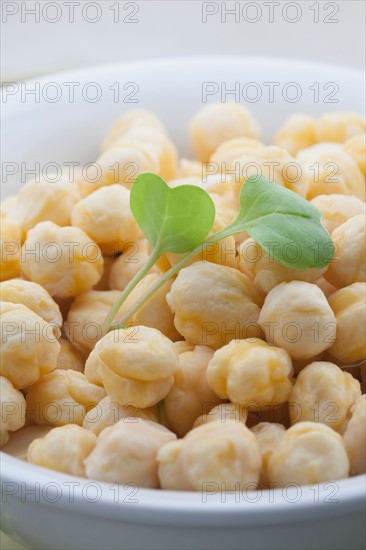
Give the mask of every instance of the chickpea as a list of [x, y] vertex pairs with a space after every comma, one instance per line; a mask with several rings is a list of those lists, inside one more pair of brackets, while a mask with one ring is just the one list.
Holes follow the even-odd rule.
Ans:
[[38, 181], [32, 180], [26, 183], [19, 191], [16, 204], [13, 210], [10, 214], [20, 225], [25, 233], [41, 222], [50, 221], [60, 226], [66, 226], [70, 225], [70, 219], [71, 211], [74, 205], [80, 198], [79, 190], [76, 184], [70, 182], [68, 177], [64, 176], [58, 179], [56, 173], [54, 181], [42, 178]]
[[86, 415], [83, 422], [83, 427], [90, 430], [98, 436], [104, 429], [113, 425], [122, 420], [127, 423], [136, 423], [136, 418], [140, 418], [154, 422], [158, 422], [157, 412], [156, 407], [152, 407], [144, 409], [138, 408], [132, 404], [121, 405], [112, 401], [107, 395], [97, 404], [95, 408], [91, 409]]
[[339, 194], [344, 195], [353, 195], [363, 201], [365, 201], [365, 186], [364, 177], [358, 166], [348, 154], [344, 151], [340, 145], [331, 143], [322, 143], [299, 151], [297, 158], [309, 183], [309, 188], [307, 196], [308, 200], [312, 199], [319, 195]]
[[76, 348], [65, 338], [60, 338], [59, 343], [61, 347], [60, 352], [58, 356], [57, 363], [57, 369], [62, 370], [72, 370], [83, 373], [84, 371], [85, 359], [81, 352]]
[[290, 357], [285, 350], [269, 346], [266, 342], [258, 339], [247, 339], [238, 341], [234, 340], [215, 352], [208, 365], [207, 376], [208, 383], [212, 390], [222, 399], [228, 399], [245, 407], [250, 410], [266, 404], [282, 403], [288, 400], [292, 387], [291, 379], [293, 371]]
[[268, 462], [274, 451], [282, 440], [286, 431], [285, 427], [281, 424], [269, 422], [261, 422], [250, 429], [255, 436], [259, 445], [262, 461], [262, 467], [260, 479], [260, 485], [263, 487], [268, 488], [269, 481], [268, 478]]
[[20, 276], [20, 270], [22, 230], [18, 223], [7, 217], [4, 218], [1, 218], [0, 233], [1, 256], [0, 257], [0, 280], [3, 281]]
[[174, 382], [173, 374], [178, 367], [178, 357], [173, 343], [165, 336], [156, 329], [139, 326], [111, 331], [99, 341], [87, 359], [85, 372], [88, 377], [92, 375], [94, 380], [99, 377], [112, 401], [122, 404], [132, 404], [140, 408], [146, 408], [156, 404], [168, 394]]
[[336, 365], [329, 362], [321, 361], [311, 363], [300, 372], [297, 378], [289, 399], [290, 403], [290, 418], [292, 424], [307, 421], [320, 422], [327, 425], [337, 431], [341, 431], [349, 410], [352, 405], [361, 394], [360, 383], [348, 373], [343, 371]]
[[200, 414], [202, 414], [208, 403], [211, 407], [222, 402], [209, 387], [206, 376], [208, 364], [214, 353], [211, 349], [203, 346], [196, 346], [192, 351], [188, 351], [178, 354], [179, 366], [174, 375], [174, 383], [170, 391], [164, 400], [164, 414], [168, 427], [180, 437], [184, 436], [192, 427], [194, 422]]
[[0, 206], [0, 218], [4, 218], [9, 216], [9, 215], [14, 209], [17, 203], [17, 195], [9, 195], [1, 201]]
[[20, 429], [25, 423], [25, 400], [22, 393], [14, 387], [10, 380], [0, 375], [0, 403], [1, 407], [0, 416], [0, 447], [3, 447], [8, 441], [10, 436], [9, 432], [14, 432]]
[[316, 143], [316, 134], [315, 136], [316, 124], [315, 119], [307, 115], [299, 113], [290, 116], [284, 123], [277, 133], [274, 139], [274, 144], [288, 151], [291, 155], [295, 155], [300, 150], [311, 146]]
[[26, 395], [27, 413], [27, 418], [30, 422], [42, 425], [63, 426], [71, 423], [81, 425], [86, 414], [90, 409], [94, 408], [97, 404], [105, 395], [104, 389], [96, 385], [89, 382], [85, 375], [76, 371], [70, 369], [68, 370], [58, 370], [43, 376], [35, 383], [31, 386]]
[[98, 480], [124, 484], [133, 482], [140, 487], [155, 488], [159, 487], [157, 454], [160, 448], [165, 444], [176, 439], [174, 434], [159, 424], [136, 417], [136, 422], [128, 423], [122, 420], [102, 431], [98, 438], [95, 448], [85, 461], [85, 469], [87, 477]]
[[331, 236], [335, 247], [335, 251], [333, 259], [324, 275], [327, 281], [337, 288], [343, 287], [353, 283], [366, 281], [366, 240], [365, 236], [366, 224], [366, 218], [362, 215], [358, 215], [352, 217], [333, 231]]
[[355, 361], [360, 361], [366, 357], [366, 338], [365, 334], [366, 318], [366, 312], [365, 308], [366, 298], [366, 283], [355, 283], [337, 291], [328, 298], [329, 304], [335, 315], [337, 322], [337, 339], [327, 352], [338, 361], [345, 363], [351, 363]]
[[227, 103], [214, 103], [206, 106], [196, 113], [189, 126], [190, 133], [193, 149], [198, 159], [204, 162], [208, 161], [210, 157], [219, 146], [226, 141], [234, 138], [247, 137], [257, 139], [260, 133], [258, 125], [250, 113], [242, 106], [232, 101]]
[[351, 157], [360, 169], [364, 176], [366, 176], [366, 134], [360, 134], [348, 140], [344, 144], [344, 151], [351, 156]]
[[43, 319], [47, 323], [53, 324], [56, 328], [62, 326], [62, 317], [59, 306], [42, 286], [34, 282], [18, 279], [13, 279], [0, 283], [0, 293], [1, 301], [19, 304], [23, 304]]
[[1, 339], [0, 374], [8, 378], [17, 389], [24, 389], [37, 381], [40, 376], [54, 370], [56, 367], [60, 346], [50, 326], [40, 317], [24, 305], [7, 302], [0, 302], [1, 328]]
[[324, 114], [320, 117], [316, 124], [316, 137], [318, 142], [332, 142], [343, 143], [355, 136], [366, 132], [366, 125], [365, 118], [357, 113], [349, 112], [333, 112]]
[[82, 230], [90, 236], [100, 247], [103, 253], [107, 255], [114, 255], [122, 251], [127, 244], [141, 238], [141, 232], [132, 214], [129, 204], [129, 190], [120, 185], [109, 185], [111, 186], [102, 187], [78, 202], [74, 207], [71, 214], [72, 225]]
[[221, 491], [237, 490], [245, 488], [249, 483], [254, 486], [258, 484], [261, 465], [260, 450], [254, 434], [242, 423], [229, 420], [225, 424], [220, 421], [206, 423], [192, 430], [181, 440], [168, 443], [162, 447], [158, 453], [157, 459], [159, 463], [159, 476], [161, 488], [170, 490]]
[[330, 234], [338, 227], [354, 216], [359, 215], [366, 215], [366, 206], [364, 202], [354, 196], [331, 194], [333, 195], [318, 195], [310, 202], [322, 212], [322, 224]]
[[193, 429], [202, 425], [209, 422], [220, 421], [224, 423], [228, 421], [242, 422], [245, 426], [248, 416], [248, 410], [244, 407], [237, 403], [226, 402], [218, 405], [212, 408], [208, 413], [204, 414], [197, 418], [193, 425]]
[[281, 282], [289, 282], [295, 279], [300, 281], [315, 282], [326, 270], [326, 268], [320, 269], [310, 269], [302, 270], [289, 268], [278, 262], [270, 255], [259, 246], [252, 238], [249, 238], [239, 245], [239, 267], [242, 272], [252, 278], [254, 284], [259, 291], [266, 294]]
[[351, 475], [356, 475], [366, 473], [366, 432], [365, 428], [366, 424], [366, 395], [362, 395], [354, 404], [351, 409], [351, 417], [348, 422], [346, 429], [343, 435], [343, 439], [350, 462], [350, 471]]
[[11, 434], [8, 442], [3, 446], [1, 450], [6, 453], [10, 455], [23, 460], [27, 460], [27, 454], [28, 448], [32, 441], [38, 438], [44, 437], [52, 428], [49, 426], [25, 425], [25, 426], [16, 431]]
[[55, 428], [48, 432], [43, 438], [34, 440], [30, 445], [28, 449], [27, 458], [28, 462], [60, 472], [66, 473], [77, 476], [85, 477], [85, 470], [84, 461], [93, 450], [97, 441], [97, 437], [91, 432], [77, 425], [71, 424]]
[[22, 249], [23, 260], [22, 271], [26, 278], [43, 286], [51, 296], [57, 296], [63, 298], [77, 295], [88, 290], [100, 280], [103, 269], [103, 260], [99, 246], [90, 239], [86, 233], [75, 227], [61, 227], [51, 222], [42, 222], [29, 231]]
[[265, 334], [267, 342], [282, 348], [288, 352], [293, 359], [306, 359], [318, 354], [327, 349], [333, 344], [335, 339], [336, 319], [322, 291], [314, 284], [301, 281], [283, 282], [272, 289], [266, 297], [258, 321]]
[[[114, 290], [123, 290], [145, 263], [148, 259], [150, 251], [150, 246], [147, 239], [141, 239], [127, 247], [122, 255], [118, 256], [111, 269], [109, 280], [109, 287]], [[150, 273], [161, 273], [161, 271], [155, 264], [149, 272]]]
[[210, 262], [197, 262], [180, 271], [167, 296], [167, 302], [175, 314], [174, 323], [179, 333], [183, 335], [186, 340], [197, 345], [206, 345], [214, 349], [218, 349], [234, 338], [254, 337], [260, 335], [257, 323], [260, 311], [261, 298], [248, 278], [237, 270], [226, 266], [217, 265]]
[[300, 422], [287, 430], [279, 444], [274, 450], [269, 460], [267, 469], [269, 482], [283, 487], [290, 483], [295, 483], [299, 485], [306, 485], [341, 479], [349, 477], [349, 460], [341, 436], [326, 425], [312, 422]]

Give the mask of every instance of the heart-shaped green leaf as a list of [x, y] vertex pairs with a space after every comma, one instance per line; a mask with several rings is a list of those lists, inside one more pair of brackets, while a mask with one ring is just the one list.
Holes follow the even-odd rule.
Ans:
[[198, 186], [184, 185], [171, 189], [158, 175], [147, 173], [138, 176], [131, 190], [130, 199], [130, 206], [133, 214], [138, 224], [149, 241], [153, 249], [158, 250], [160, 255], [166, 252], [185, 253], [190, 251], [201, 243], [207, 236], [212, 227], [215, 216], [215, 206], [209, 195]]

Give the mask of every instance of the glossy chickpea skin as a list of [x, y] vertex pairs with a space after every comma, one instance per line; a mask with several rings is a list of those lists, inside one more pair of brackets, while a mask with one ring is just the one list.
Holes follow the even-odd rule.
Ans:
[[162, 489], [174, 490], [213, 491], [221, 491], [238, 490], [238, 487], [244, 488], [250, 483], [252, 487], [258, 484], [261, 465], [261, 459], [259, 447], [254, 435], [243, 423], [229, 420], [225, 423], [219, 421], [206, 423], [190, 431], [182, 440], [174, 441], [163, 446], [158, 454], [160, 485]]
[[[109, 279], [109, 288], [115, 290], [123, 290], [145, 263], [148, 259], [150, 251], [150, 246], [147, 239], [140, 239], [135, 243], [131, 243], [124, 251], [121, 255], [117, 257], [111, 269]], [[161, 273], [161, 271], [155, 264], [148, 273]]]
[[138, 487], [151, 488], [158, 488], [159, 484], [158, 475], [158, 463], [156, 457], [159, 450], [163, 445], [176, 439], [175, 435], [164, 427], [154, 422], [137, 418], [135, 423], [127, 423], [122, 420], [102, 431], [98, 438], [95, 448], [85, 461], [86, 474], [88, 478], [117, 483], [135, 483]]
[[13, 386], [13, 384], [6, 378], [0, 375], [0, 408], [1, 406], [0, 415], [0, 447], [3, 447], [8, 441], [10, 436], [10, 432], [15, 432], [24, 426], [25, 422], [25, 400], [23, 394]]
[[35, 383], [31, 387], [28, 391], [26, 396], [27, 410], [27, 418], [29, 422], [42, 425], [63, 426], [71, 423], [81, 425], [86, 414], [90, 409], [94, 408], [97, 404], [105, 395], [104, 389], [92, 383], [82, 374], [73, 370], [57, 370], [42, 377]]
[[250, 429], [255, 436], [259, 445], [262, 461], [262, 466], [260, 480], [260, 485], [268, 488], [269, 481], [268, 478], [268, 462], [274, 451], [282, 440], [286, 431], [285, 427], [281, 424], [270, 422], [261, 422]]
[[366, 395], [362, 395], [354, 404], [351, 409], [351, 415], [343, 435], [343, 439], [350, 462], [350, 471], [351, 475], [357, 475], [366, 473], [366, 402]]
[[248, 410], [244, 407], [237, 403], [226, 402], [218, 405], [214, 407], [206, 413], [198, 417], [194, 423], [193, 428], [198, 427], [205, 423], [219, 421], [223, 423], [229, 421], [242, 422], [245, 426], [248, 416]]
[[330, 234], [338, 227], [354, 216], [358, 215], [362, 215], [366, 216], [366, 206], [364, 202], [356, 197], [336, 194], [329, 195], [319, 195], [312, 200], [311, 203], [322, 212], [322, 224]]
[[36, 382], [40, 376], [54, 370], [56, 367], [60, 346], [54, 334], [52, 326], [47, 324], [44, 320], [24, 305], [7, 302], [0, 302], [1, 328], [0, 374], [8, 378], [17, 389], [24, 389]]
[[206, 376], [208, 364], [214, 353], [211, 349], [204, 346], [197, 346], [191, 351], [187, 351], [179, 354], [179, 366], [174, 375], [174, 383], [170, 391], [164, 400], [164, 415], [168, 426], [180, 437], [184, 436], [192, 427], [194, 422], [205, 410], [207, 406], [211, 407], [222, 402], [209, 387]]
[[344, 147], [344, 151], [351, 156], [351, 157], [360, 169], [362, 173], [366, 176], [366, 134], [360, 134], [350, 139], [345, 142]]
[[300, 372], [297, 378], [289, 398], [290, 404], [290, 418], [292, 424], [307, 421], [320, 422], [327, 425], [337, 431], [341, 431], [348, 414], [350, 408], [361, 394], [360, 383], [350, 374], [341, 370], [338, 366], [329, 362], [320, 361], [311, 363]]
[[173, 375], [178, 366], [178, 357], [173, 342], [156, 329], [140, 326], [134, 326], [128, 328], [111, 331], [99, 341], [87, 359], [85, 371], [86, 375], [89, 379], [96, 380], [100, 379], [112, 401], [122, 404], [131, 403], [138, 408], [145, 408], [155, 405], [169, 393], [174, 381]]
[[27, 458], [28, 462], [60, 472], [67, 473], [76, 476], [85, 476], [85, 472], [84, 461], [93, 450], [97, 441], [97, 437], [91, 432], [77, 425], [68, 424], [64, 426], [54, 428], [43, 438], [34, 440], [30, 445], [28, 449]]
[[341, 436], [326, 425], [312, 422], [302, 422], [288, 429], [280, 442], [273, 452], [268, 463], [268, 481], [276, 486], [285, 486], [290, 483], [295, 483], [299, 485], [306, 485], [341, 479], [349, 477], [349, 460]]
[[331, 142], [344, 143], [349, 139], [366, 131], [366, 122], [364, 116], [351, 112], [341, 112], [324, 113], [318, 120], [316, 124], [316, 137], [318, 142]]
[[305, 269], [307, 270], [292, 269], [276, 261], [266, 252], [251, 238], [249, 238], [239, 245], [239, 267], [242, 272], [252, 277], [254, 284], [259, 291], [266, 294], [276, 286], [283, 282], [289, 282], [295, 279], [308, 282], [316, 282], [326, 270], [326, 268], [320, 269]]
[[355, 361], [362, 361], [366, 356], [366, 337], [365, 333], [366, 319], [365, 302], [366, 304], [366, 283], [355, 283], [337, 291], [329, 296], [328, 300], [337, 320], [337, 341], [329, 348], [328, 353], [338, 361], [345, 363], [351, 363]]
[[183, 335], [186, 340], [197, 345], [206, 345], [214, 349], [218, 349], [234, 338], [256, 337], [260, 335], [257, 323], [262, 300], [249, 278], [235, 269], [225, 266], [217, 265], [210, 262], [197, 262], [181, 270], [173, 284], [170, 292], [167, 296], [167, 301], [175, 315], [174, 323], [179, 333]]
[[291, 155], [295, 155], [300, 150], [311, 146], [316, 143], [316, 137], [315, 133], [316, 127], [316, 122], [314, 118], [304, 114], [299, 113], [290, 116], [284, 123], [278, 131], [274, 139], [274, 144], [279, 147], [286, 149]]
[[71, 214], [71, 221], [72, 225], [79, 228], [89, 235], [100, 247], [103, 253], [109, 255], [114, 255], [123, 251], [130, 241], [132, 243], [141, 238], [141, 232], [132, 214], [129, 204], [129, 190], [120, 185], [111, 185], [99, 189], [78, 202], [74, 207]]
[[189, 128], [192, 143], [194, 151], [198, 159], [204, 162], [208, 161], [213, 152], [224, 142], [233, 138], [246, 137], [257, 139], [260, 133], [258, 125], [250, 113], [242, 106], [233, 102], [225, 103], [213, 103], [202, 108], [194, 117], [190, 123]]
[[21, 249], [22, 233], [20, 225], [15, 221], [6, 217], [1, 219], [0, 230], [0, 242], [1, 246], [0, 267], [0, 280], [5, 281], [20, 276]]
[[77, 295], [88, 290], [98, 282], [102, 275], [103, 269], [103, 258], [99, 247], [88, 235], [78, 228], [74, 227], [61, 227], [51, 222], [41, 222], [28, 232], [26, 240], [22, 248], [22, 252], [24, 259], [22, 263], [22, 273], [28, 279], [41, 285], [53, 296], [64, 298]]
[[337, 288], [341, 288], [356, 282], [366, 282], [366, 218], [362, 215], [357, 215], [348, 220], [333, 231], [331, 237], [334, 243], [335, 251], [333, 259], [329, 266], [325, 276], [326, 280]]
[[121, 405], [117, 402], [113, 402], [107, 395], [92, 409], [86, 414], [83, 423], [83, 427], [90, 430], [98, 436], [104, 429], [113, 425], [122, 420], [127, 423], [136, 423], [136, 418], [140, 418], [156, 422], [158, 421], [156, 407], [152, 407], [144, 409], [136, 407], [133, 403], [129, 404]]
[[325, 296], [317, 285], [300, 281], [283, 282], [273, 288], [266, 297], [258, 321], [264, 332], [267, 342], [282, 348], [288, 352], [293, 359], [306, 359], [314, 356], [329, 348], [335, 340], [337, 322], [333, 312], [329, 305]]
[[290, 356], [285, 350], [269, 346], [266, 342], [258, 339], [249, 339], [238, 341], [233, 341], [216, 351], [208, 366], [207, 375], [208, 384], [215, 393], [223, 399], [228, 399], [249, 409], [254, 409], [265, 404], [282, 403], [288, 400], [292, 387], [291, 379], [293, 370]]

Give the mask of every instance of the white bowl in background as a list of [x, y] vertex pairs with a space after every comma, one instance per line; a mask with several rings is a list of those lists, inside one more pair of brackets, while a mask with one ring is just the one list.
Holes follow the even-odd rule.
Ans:
[[[202, 549], [285, 550], [289, 549], [358, 550], [365, 546], [365, 476], [311, 486], [231, 494], [207, 494], [136, 489], [72, 477], [31, 465], [1, 452], [3, 529], [20, 542], [36, 549]], [[264, 138], [268, 142], [285, 118], [292, 113], [303, 112], [315, 115], [334, 110], [364, 111], [364, 74], [360, 71], [335, 66], [256, 58], [217, 57], [212, 58], [163, 60], [99, 67], [44, 77], [15, 89], [7, 88], [3, 99], [2, 192], [8, 194], [16, 192], [34, 168], [44, 170], [53, 162], [65, 168], [65, 162], [87, 163], [96, 159], [101, 138], [113, 121], [129, 108], [147, 108], [156, 113], [166, 125], [181, 154], [190, 155], [186, 126], [192, 114], [202, 106], [202, 89], [213, 90], [207, 102], [233, 99], [233, 95], [220, 96], [225, 90], [238, 89], [244, 104], [250, 108], [264, 130]], [[102, 92], [100, 100], [94, 103], [87, 100], [77, 90], [87, 90], [89, 100], [93, 90]], [[255, 90], [263, 95], [257, 102], [243, 101], [253, 98]], [[117, 87], [125, 101], [115, 103]], [[59, 100], [52, 102], [52, 91], [62, 94]], [[75, 89], [74, 101], [70, 101], [70, 85]], [[299, 101], [293, 101], [296, 90], [302, 92]], [[275, 95], [272, 102], [269, 92], [272, 87]], [[137, 101], [126, 103], [126, 96]], [[25, 94], [35, 89], [35, 95]]]

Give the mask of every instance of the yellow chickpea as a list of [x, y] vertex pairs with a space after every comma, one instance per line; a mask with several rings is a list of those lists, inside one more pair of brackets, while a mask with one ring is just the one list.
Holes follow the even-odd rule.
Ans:
[[8, 378], [17, 389], [25, 389], [37, 381], [39, 377], [55, 369], [59, 352], [60, 346], [53, 332], [53, 327], [49, 325], [40, 317], [24, 305], [7, 302], [0, 302], [1, 332], [0, 374]]
[[355, 283], [337, 291], [328, 298], [329, 304], [335, 315], [337, 322], [337, 341], [329, 348], [328, 353], [338, 361], [345, 363], [351, 363], [356, 361], [360, 361], [366, 357], [366, 337], [365, 333], [366, 319], [366, 312], [365, 308], [366, 298], [366, 283]]
[[208, 384], [215, 393], [223, 399], [228, 399], [245, 407], [250, 410], [266, 404], [282, 403], [288, 400], [292, 387], [291, 379], [293, 371], [290, 357], [285, 350], [270, 346], [264, 341], [257, 339], [249, 339], [238, 341], [233, 341], [216, 351], [208, 366], [207, 375]]
[[289, 484], [307, 485], [347, 478], [349, 474], [349, 460], [341, 436], [326, 425], [312, 422], [301, 422], [288, 429], [280, 442], [273, 452], [268, 463], [268, 481], [275, 486], [285, 486]]
[[15, 432], [24, 426], [25, 422], [25, 400], [23, 394], [13, 386], [13, 384], [6, 378], [0, 375], [0, 404], [1, 408], [0, 413], [0, 447], [3, 447], [9, 440], [10, 435], [9, 432]]
[[213, 103], [202, 108], [194, 117], [190, 123], [189, 128], [193, 149], [198, 159], [204, 162], [208, 161], [213, 152], [224, 142], [234, 138], [247, 137], [257, 139], [260, 133], [259, 126], [252, 116], [249, 111], [239, 104], [232, 102], [226, 103]]
[[366, 473], [366, 432], [365, 428], [366, 424], [366, 395], [362, 395], [354, 404], [351, 409], [351, 416], [349, 420], [345, 431], [343, 435], [343, 439], [350, 462], [350, 471], [351, 475], [357, 475]]
[[311, 363], [300, 372], [297, 378], [289, 399], [290, 403], [290, 418], [292, 424], [307, 421], [320, 422], [327, 425], [337, 431], [341, 431], [348, 414], [350, 408], [361, 394], [360, 383], [350, 374], [341, 370], [337, 365], [327, 362], [320, 361]]
[[354, 196], [341, 195], [337, 194], [331, 194], [329, 195], [319, 195], [312, 199], [311, 203], [322, 212], [322, 224], [330, 234], [338, 227], [354, 216], [358, 215], [362, 215], [366, 216], [366, 206], [363, 201]]
[[304, 114], [299, 113], [290, 116], [278, 131], [274, 139], [274, 144], [277, 146], [287, 150], [291, 155], [295, 155], [300, 150], [311, 146], [316, 143], [316, 137], [315, 133], [316, 129], [316, 122], [314, 118]]
[[176, 439], [174, 434], [159, 424], [136, 417], [136, 423], [127, 423], [123, 420], [103, 430], [99, 436], [95, 448], [85, 460], [85, 470], [88, 478], [122, 484], [134, 482], [138, 487], [153, 488], [159, 488], [157, 455], [160, 448], [165, 444]]
[[286, 431], [285, 427], [281, 424], [269, 422], [261, 422], [250, 429], [255, 436], [259, 445], [262, 461], [262, 466], [260, 478], [260, 485], [265, 488], [268, 488], [269, 483], [268, 474], [268, 463], [274, 451], [282, 440]]
[[353, 283], [366, 281], [366, 239], [365, 235], [366, 225], [366, 218], [362, 215], [358, 215], [352, 217], [333, 231], [331, 236], [334, 244], [335, 250], [334, 256], [324, 276], [327, 281], [337, 288], [341, 288]]
[[366, 122], [364, 116], [351, 112], [334, 112], [323, 114], [316, 123], [316, 138], [318, 142], [331, 142], [344, 143], [349, 139], [366, 131]]
[[248, 416], [248, 410], [244, 407], [237, 403], [226, 402], [218, 405], [214, 407], [208, 412], [204, 414], [197, 418], [193, 425], [193, 429], [194, 428], [198, 427], [208, 422], [212, 422], [219, 421], [224, 423], [228, 421], [242, 422], [245, 426]]
[[18, 223], [7, 217], [1, 218], [0, 233], [0, 244], [1, 248], [0, 265], [0, 280], [5, 281], [20, 276], [21, 245], [22, 237], [22, 230]]
[[[147, 239], [142, 239], [134, 243], [132, 243], [125, 249], [123, 254], [117, 257], [111, 269], [109, 279], [109, 287], [114, 290], [123, 290], [141, 268], [146, 262], [150, 253], [150, 246]], [[161, 271], [155, 264], [149, 272], [150, 273], [161, 273]]]
[[70, 369], [82, 373], [84, 372], [85, 359], [81, 352], [75, 347], [65, 338], [60, 338], [59, 343], [61, 347], [60, 352], [58, 356], [57, 363], [57, 369], [62, 370], [66, 370]]
[[344, 144], [344, 151], [349, 154], [364, 175], [366, 177], [366, 134], [360, 134], [348, 140]]
[[44, 438], [33, 440], [28, 449], [27, 458], [28, 462], [60, 472], [67, 473], [76, 476], [85, 476], [85, 470], [84, 461], [93, 450], [97, 442], [97, 437], [91, 432], [79, 426], [70, 424], [52, 429]]
[[267, 342], [282, 348], [288, 352], [293, 359], [305, 359], [310, 358], [326, 350], [334, 343], [337, 323], [333, 312], [329, 305], [325, 296], [317, 285], [301, 281], [291, 281], [282, 283], [273, 288], [267, 295], [258, 321], [265, 334]]
[[27, 413], [27, 419], [33, 423], [43, 425], [62, 426], [72, 423], [81, 426], [84, 418], [89, 409], [94, 408], [97, 404], [105, 395], [104, 389], [96, 385], [89, 382], [85, 375], [73, 370], [58, 370], [43, 376], [35, 383], [31, 386], [26, 395]]
[[179, 365], [174, 374], [174, 383], [170, 391], [164, 400], [164, 414], [168, 427], [180, 437], [184, 436], [192, 427], [195, 420], [205, 411], [207, 406], [211, 407], [222, 402], [209, 387], [206, 376], [208, 364], [214, 353], [211, 349], [203, 346], [196, 346], [192, 351], [188, 351], [178, 354]]

